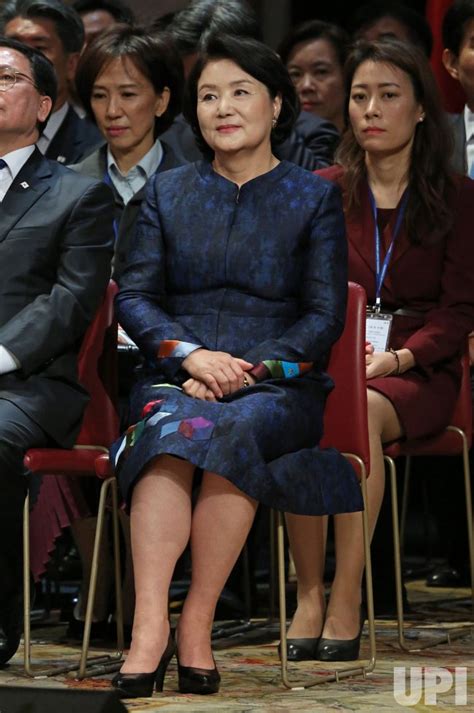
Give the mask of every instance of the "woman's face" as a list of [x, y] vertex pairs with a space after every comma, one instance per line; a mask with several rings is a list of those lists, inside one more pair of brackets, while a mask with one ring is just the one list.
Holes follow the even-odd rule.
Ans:
[[254, 150], [264, 147], [270, 148], [270, 136], [273, 118], [278, 118], [281, 107], [281, 100], [279, 96], [272, 100], [266, 86], [243, 70], [233, 61], [226, 59], [212, 60], [204, 67], [198, 82], [197, 115], [202, 135], [206, 142], [216, 153], [233, 153], [243, 150]]
[[157, 94], [152, 84], [128, 57], [119, 57], [106, 64], [98, 75], [94, 83], [91, 98], [91, 105], [98, 127], [109, 145], [113, 154], [136, 153], [138, 162], [154, 144], [154, 133], [155, 117], [162, 115], [167, 107], [169, 99], [169, 91], [166, 87], [161, 94]]
[[390, 64], [368, 60], [358, 67], [353, 77], [349, 105], [349, 116], [356, 140], [366, 152], [383, 155], [395, 154], [411, 150], [417, 125], [424, 117], [423, 108], [415, 97], [413, 86], [409, 75], [402, 70]]
[[342, 69], [335, 49], [329, 40], [322, 38], [301, 42], [295, 45], [288, 58], [287, 67], [298, 95], [302, 109], [327, 119], [342, 129], [344, 117], [344, 107], [345, 95]]

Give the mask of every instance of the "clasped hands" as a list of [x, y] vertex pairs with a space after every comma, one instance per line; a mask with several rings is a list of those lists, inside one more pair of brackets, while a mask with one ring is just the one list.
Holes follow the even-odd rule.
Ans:
[[244, 386], [244, 376], [250, 384], [255, 384], [255, 379], [247, 372], [253, 368], [253, 364], [225, 352], [215, 351], [199, 348], [189, 354], [182, 362], [182, 366], [190, 376], [182, 385], [183, 391], [188, 395], [194, 398], [210, 401], [215, 401], [238, 390]]
[[397, 367], [397, 361], [394, 355], [390, 351], [380, 352], [375, 352], [373, 346], [370, 342], [366, 342], [365, 348], [366, 360], [366, 376], [367, 380], [379, 377], [384, 377], [394, 373]]

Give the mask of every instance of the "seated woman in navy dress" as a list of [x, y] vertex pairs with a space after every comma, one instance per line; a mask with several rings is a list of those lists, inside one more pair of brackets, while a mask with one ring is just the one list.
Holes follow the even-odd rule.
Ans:
[[[319, 172], [342, 189], [349, 249], [349, 278], [365, 287], [369, 304], [381, 311], [392, 330], [376, 343], [376, 330], [367, 334], [366, 370], [371, 471], [368, 481], [368, 508], [371, 532], [375, 527], [384, 492], [383, 445], [392, 441], [420, 439], [439, 434], [449, 423], [459, 392], [461, 380], [461, 357], [474, 322], [474, 244], [472, 238], [474, 183], [466, 177], [453, 175], [450, 168], [450, 133], [444, 117], [437, 86], [427, 59], [418, 48], [395, 40], [356, 44], [345, 65], [350, 123], [336, 155], [338, 164]], [[291, 515], [286, 518], [299, 586], [298, 607], [289, 630], [288, 654], [290, 659], [349, 660], [358, 659], [361, 627], [361, 584], [364, 567], [362, 524], [353, 514], [335, 517], [336, 572], [327, 609], [324, 602], [324, 524], [321, 518], [301, 518]], [[367, 328], [381, 324], [371, 316]], [[392, 551], [387, 549], [386, 557], [393, 559]]]
[[[168, 620], [168, 589], [176, 562], [190, 539], [192, 558], [192, 583], [176, 630], [180, 692], [209, 693], [219, 690], [219, 676], [211, 653], [210, 637], [216, 602], [249, 532], [258, 502], [283, 510], [306, 515], [361, 510], [360, 490], [354, 473], [344, 458], [334, 450], [319, 451], [325, 399], [332, 385], [324, 370], [330, 348], [342, 331], [345, 315], [347, 276], [347, 249], [339, 188], [295, 165], [275, 158], [271, 144], [287, 137], [298, 110], [291, 79], [276, 53], [253, 39], [223, 37], [210, 39], [190, 78], [187, 93], [187, 116], [210, 159], [159, 174], [148, 185], [128, 266], [122, 276], [117, 303], [119, 321], [144, 353], [147, 365], [132, 394], [133, 425], [111, 449], [125, 502], [130, 507], [137, 604], [129, 656], [113, 683], [124, 696], [151, 695], [154, 685], [161, 691], [166, 666], [175, 651]], [[191, 512], [191, 488], [196, 468], [203, 472], [198, 502]]]

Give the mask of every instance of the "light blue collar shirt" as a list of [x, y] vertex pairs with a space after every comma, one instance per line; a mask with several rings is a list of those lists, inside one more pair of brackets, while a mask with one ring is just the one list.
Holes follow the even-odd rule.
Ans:
[[156, 172], [163, 158], [163, 148], [158, 138], [152, 147], [142, 158], [136, 165], [125, 174], [121, 172], [115, 160], [109, 146], [107, 149], [107, 168], [110, 180], [122, 199], [125, 205], [142, 189], [152, 174]]

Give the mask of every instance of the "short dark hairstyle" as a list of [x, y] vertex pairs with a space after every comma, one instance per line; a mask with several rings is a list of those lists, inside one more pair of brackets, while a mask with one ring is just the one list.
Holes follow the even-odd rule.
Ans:
[[[33, 80], [40, 95], [50, 97], [53, 107], [55, 103], [57, 94], [57, 83], [55, 70], [51, 62], [39, 51], [13, 39], [0, 36], [0, 48], [8, 48], [16, 51], [25, 56], [28, 60], [31, 68]], [[48, 120], [49, 115], [44, 122], [38, 122], [37, 127], [40, 134], [41, 134]]]
[[0, 11], [0, 29], [4, 32], [6, 24], [17, 17], [39, 18], [48, 19], [54, 23], [57, 34], [60, 39], [64, 49], [68, 53], [80, 52], [84, 43], [84, 29], [82, 21], [77, 12], [71, 7], [58, 0], [8, 0]]
[[[405, 220], [409, 238], [414, 243], [421, 242], [421, 236], [428, 234], [433, 242], [448, 231], [451, 226], [453, 217], [449, 207], [453, 184], [450, 160], [452, 149], [452, 139], [436, 81], [427, 58], [419, 48], [405, 42], [387, 39], [371, 42], [360, 40], [355, 44], [348, 57], [345, 67], [345, 79], [347, 103], [348, 108], [353, 78], [359, 66], [367, 61], [385, 64], [395, 67], [407, 74], [412, 84], [416, 101], [423, 107], [424, 120], [416, 125], [409, 174], [409, 196]], [[360, 184], [366, 173], [364, 151], [356, 140], [349, 120], [336, 154], [336, 162], [345, 167], [350, 208], [357, 204], [357, 196]]]
[[261, 40], [260, 26], [256, 15], [252, 7], [242, 0], [192, 0], [187, 7], [177, 13], [167, 28], [180, 54], [185, 55], [200, 51], [200, 46], [206, 44], [207, 37], [218, 33], [252, 37]]
[[181, 109], [182, 93], [184, 81], [181, 59], [167, 36], [152, 35], [143, 28], [126, 25], [115, 25], [94, 39], [86, 48], [78, 63], [75, 82], [79, 97], [87, 113], [94, 119], [91, 103], [91, 97], [95, 80], [105, 66], [115, 58], [129, 58], [140, 72], [151, 82], [157, 94], [161, 94], [166, 86], [170, 91], [169, 103], [165, 112], [155, 119], [155, 137], [167, 129]]
[[318, 20], [309, 20], [309, 21], [299, 24], [288, 33], [279, 46], [278, 52], [283, 62], [287, 64], [290, 55], [297, 44], [309, 42], [319, 39], [325, 39], [332, 45], [337, 56], [340, 66], [343, 67], [349, 50], [350, 40], [348, 33], [341, 27], [335, 24]]
[[290, 134], [299, 112], [299, 104], [294, 86], [285, 66], [276, 52], [264, 44], [253, 38], [216, 34], [209, 37], [199, 56], [186, 84], [183, 113], [193, 130], [198, 145], [203, 154], [209, 157], [214, 154], [204, 139], [198, 122], [197, 108], [198, 83], [203, 70], [210, 61], [225, 59], [231, 60], [243, 70], [266, 86], [271, 98], [281, 95], [282, 104], [278, 122], [271, 134], [272, 146], [282, 143]]
[[114, 18], [117, 23], [123, 23], [132, 25], [135, 21], [134, 13], [130, 7], [120, 0], [76, 0], [72, 4], [72, 6], [79, 15], [102, 10], [107, 12]]
[[444, 16], [442, 26], [442, 32], [443, 46], [451, 51], [454, 55], [458, 56], [463, 40], [467, 22], [474, 19], [474, 0], [455, 0], [447, 10]]
[[375, 23], [381, 19], [387, 17], [393, 18], [405, 26], [411, 42], [415, 45], [421, 48], [428, 58], [431, 56], [433, 44], [433, 37], [429, 24], [423, 15], [405, 4], [396, 0], [372, 0], [359, 8], [355, 13], [351, 23], [352, 27], [352, 32], [356, 38], [361, 33], [369, 28]]

